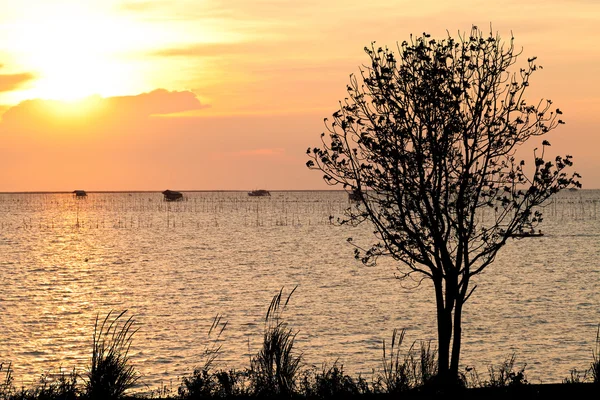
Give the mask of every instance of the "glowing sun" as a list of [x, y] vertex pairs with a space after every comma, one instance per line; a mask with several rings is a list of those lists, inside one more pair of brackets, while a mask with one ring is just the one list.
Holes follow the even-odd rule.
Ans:
[[143, 35], [133, 23], [122, 18], [85, 7], [85, 2], [41, 7], [14, 24], [16, 33], [14, 42], [18, 51], [20, 63], [35, 74], [36, 80], [32, 88], [27, 91], [29, 97], [48, 98], [62, 100], [74, 100], [94, 94], [106, 96], [126, 93], [134, 88], [135, 78], [131, 64], [123, 61], [124, 55], [133, 48]]

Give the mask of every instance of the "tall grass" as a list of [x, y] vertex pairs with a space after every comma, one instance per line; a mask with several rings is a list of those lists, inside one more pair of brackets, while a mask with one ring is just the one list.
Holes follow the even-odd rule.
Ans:
[[391, 393], [396, 393], [408, 390], [413, 382], [412, 381], [409, 374], [410, 370], [409, 360], [406, 358], [400, 359], [400, 347], [403, 342], [405, 334], [405, 329], [401, 330], [399, 335], [397, 329], [394, 329], [393, 332], [390, 347], [388, 352], [386, 352], [386, 348], [385, 339], [383, 342], [383, 369], [381, 378], [386, 392]]
[[490, 380], [484, 383], [484, 386], [497, 388], [510, 387], [526, 384], [528, 383], [525, 373], [526, 363], [519, 369], [515, 369], [516, 355], [513, 354], [497, 367], [491, 366], [488, 367]]
[[256, 355], [251, 358], [251, 380], [254, 394], [262, 396], [289, 396], [294, 392], [302, 358], [302, 354], [296, 355], [294, 345], [297, 333], [292, 330], [283, 319], [283, 315], [291, 297], [297, 287], [296, 285], [282, 304], [283, 288], [274, 296], [266, 313], [262, 347]]
[[231, 397], [245, 393], [245, 386], [243, 382], [244, 374], [233, 371], [212, 371], [213, 364], [220, 354], [221, 348], [220, 339], [227, 325], [227, 322], [222, 322], [222, 316], [217, 314], [214, 318], [208, 333], [206, 346], [203, 352], [201, 361], [199, 366], [195, 368], [191, 376], [183, 377], [182, 384], [178, 390], [179, 397], [183, 399], [209, 398], [212, 397]]
[[[184, 400], [201, 399], [259, 397], [322, 399], [343, 398], [386, 393], [396, 397], [434, 394], [427, 389], [436, 389], [435, 380], [437, 373], [437, 352], [430, 342], [421, 342], [419, 349], [414, 341], [406, 353], [400, 350], [405, 338], [405, 330], [394, 330], [390, 344], [383, 341], [382, 371], [373, 373], [373, 379], [369, 382], [360, 375], [352, 377], [344, 372], [343, 365], [336, 362], [328, 368], [324, 363], [320, 371], [314, 366], [302, 370], [302, 354], [295, 350], [296, 332], [287, 325], [283, 314], [296, 288], [285, 298], [282, 289], [273, 298], [266, 313], [262, 347], [250, 360], [250, 367], [242, 370], [214, 371], [213, 366], [221, 350], [221, 337], [227, 325], [218, 314], [214, 317], [200, 363], [191, 376], [184, 378], [176, 394], [166, 386], [149, 395], [135, 394], [139, 398], [167, 398]], [[126, 310], [117, 315], [111, 311], [102, 321], [96, 316], [94, 328], [92, 361], [83, 387], [78, 384], [79, 376], [74, 368], [70, 375], [59, 369], [59, 374], [43, 373], [36, 387], [15, 389], [11, 363], [0, 364], [0, 400], [88, 400], [124, 398], [128, 390], [134, 387], [139, 377], [131, 363], [129, 353], [133, 336], [137, 331], [133, 317], [126, 318]], [[520, 368], [516, 367], [516, 358], [514, 354], [497, 366], [488, 366], [489, 380], [481, 381], [473, 368], [465, 368], [472, 381], [463, 376], [465, 387], [503, 389], [502, 393], [534, 393], [525, 389], [530, 388], [525, 375], [526, 363]], [[584, 376], [574, 370], [564, 384], [580, 384], [592, 377], [595, 384], [599, 384], [600, 366], [600, 325], [598, 325], [592, 363]], [[593, 389], [597, 395], [597, 386], [590, 385]]]
[[[5, 378], [0, 384], [0, 399], [5, 400], [76, 400], [82, 397], [77, 382], [78, 375], [75, 370], [68, 374], [60, 368], [58, 374], [43, 373], [40, 377], [38, 385], [32, 388], [24, 388], [16, 389], [13, 384], [12, 371], [10, 363], [4, 372]], [[0, 371], [1, 373], [4, 365], [0, 364]]]
[[80, 392], [77, 381], [78, 375], [74, 368], [68, 375], [60, 368], [58, 374], [42, 374], [40, 378], [39, 385], [31, 391], [22, 391], [17, 397], [21, 400], [33, 399], [38, 400], [75, 400], [79, 398]]
[[401, 358], [401, 348], [405, 335], [404, 328], [399, 334], [397, 329], [394, 329], [389, 349], [388, 351], [384, 340], [383, 343], [383, 356], [382, 360], [383, 368], [380, 376], [380, 380], [383, 387], [383, 391], [387, 393], [398, 393], [421, 387], [426, 387], [432, 384], [437, 374], [437, 350], [431, 346], [431, 341], [421, 342], [417, 351], [415, 341]]
[[102, 399], [118, 399], [123, 397], [128, 390], [135, 386], [139, 376], [131, 363], [129, 352], [132, 342], [132, 338], [138, 329], [133, 329], [134, 321], [133, 317], [125, 318], [126, 310], [113, 317], [113, 311], [110, 311], [101, 323], [97, 315], [95, 322], [93, 338], [93, 348], [91, 364], [85, 385], [86, 394], [91, 400]]
[[318, 372], [315, 367], [304, 371], [300, 380], [300, 393], [307, 398], [327, 399], [338, 398], [346, 398], [346, 397], [372, 393], [374, 389], [363, 377], [359, 375], [355, 379], [344, 372], [343, 365], [336, 361], [329, 367], [323, 364], [321, 372]]
[[409, 352], [411, 358], [410, 363], [412, 367], [414, 380], [416, 386], [426, 386], [431, 384], [437, 375], [438, 371], [437, 366], [437, 349], [431, 347], [431, 341], [421, 342], [418, 360], [413, 359], [412, 351]]
[[6, 367], [5, 367], [4, 363], [0, 363], [0, 374], [4, 374], [4, 378], [0, 382], [0, 399], [4, 399], [9, 398], [13, 391], [13, 381], [14, 379], [12, 373], [11, 363], [8, 363]]
[[600, 325], [599, 323], [597, 330], [596, 338], [595, 343], [595, 347], [593, 353], [593, 360], [590, 367], [590, 372], [594, 383], [600, 384]]

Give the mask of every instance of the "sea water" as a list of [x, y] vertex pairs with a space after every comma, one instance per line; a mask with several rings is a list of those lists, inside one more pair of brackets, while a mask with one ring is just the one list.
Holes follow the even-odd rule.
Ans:
[[[86, 199], [76, 199], [70, 193], [0, 194], [0, 363], [12, 363], [16, 386], [35, 384], [41, 373], [76, 370], [84, 374], [90, 363], [95, 317], [102, 319], [111, 311], [134, 317], [136, 329], [130, 353], [144, 388], [155, 389], [163, 385], [177, 386], [182, 378], [203, 362], [206, 349], [222, 346], [214, 368], [244, 369], [260, 347], [266, 311], [274, 295], [282, 290], [285, 297], [296, 287], [283, 316], [297, 334], [295, 348], [303, 354], [304, 366], [343, 365], [345, 373], [367, 376], [382, 369], [382, 341], [390, 342], [393, 329], [406, 329], [402, 349], [430, 341], [435, 347], [436, 329], [433, 291], [428, 281], [398, 280], [398, 263], [382, 257], [376, 266], [366, 267], [354, 258], [352, 243], [367, 246], [375, 241], [369, 224], [356, 227], [332, 225], [329, 217], [339, 215], [349, 206], [347, 194], [340, 191], [272, 192], [270, 197], [249, 197], [246, 192], [184, 192], [184, 202], [164, 202], [161, 192], [135, 193], [89, 193]], [[461, 367], [473, 367], [486, 379], [488, 368], [516, 355], [516, 368], [524, 367], [529, 382], [562, 382], [573, 368], [583, 372], [592, 363], [600, 314], [600, 221], [597, 216], [600, 190], [561, 191], [543, 210], [542, 237], [510, 240], [490, 267], [471, 281], [477, 287], [464, 308]], [[228, 324], [218, 340], [208, 332], [216, 315]]]

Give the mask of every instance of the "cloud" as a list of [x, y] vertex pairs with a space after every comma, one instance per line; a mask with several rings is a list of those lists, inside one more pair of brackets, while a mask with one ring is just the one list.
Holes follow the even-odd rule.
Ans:
[[158, 89], [151, 92], [140, 94], [136, 96], [127, 96], [113, 97], [106, 99], [110, 104], [121, 112], [132, 115], [142, 115], [147, 116], [159, 114], [168, 114], [205, 108], [208, 106], [202, 105], [194, 93], [190, 91], [168, 91], [164, 89]]
[[217, 8], [208, 3], [200, 2], [197, 0], [179, 0], [175, 2], [166, 0], [144, 0], [134, 1], [130, 0], [122, 3], [117, 6], [119, 11], [130, 13], [135, 16], [138, 15], [144, 17], [151, 17], [153, 21], [197, 21], [226, 16], [230, 16], [231, 12]]
[[240, 43], [200, 43], [189, 46], [169, 48], [159, 50], [151, 53], [152, 56], [169, 57], [199, 57], [216, 56], [226, 54], [235, 54], [252, 52], [252, 49], [256, 46]]
[[238, 159], [264, 159], [281, 158], [286, 156], [286, 152], [284, 148], [277, 147], [279, 148], [270, 148], [248, 149], [230, 152], [213, 152], [213, 160]]
[[151, 1], [127, 1], [120, 5], [119, 7], [121, 10], [133, 12], [143, 12], [159, 8], [168, 3], [167, 1]]
[[126, 125], [132, 121], [145, 120], [152, 116], [159, 115], [164, 115], [200, 109], [207, 107], [201, 103], [192, 91], [168, 91], [164, 89], [158, 89], [151, 92], [139, 94], [134, 96], [122, 96], [103, 98], [98, 96], [94, 96], [75, 102], [70, 102], [40, 99], [28, 100], [8, 109], [2, 116], [1, 126], [28, 131], [35, 130], [42, 126], [61, 128], [67, 126], [72, 128], [94, 126], [103, 127], [119, 125]]
[[248, 156], [273, 156], [282, 155], [285, 153], [285, 149], [281, 148], [263, 148], [261, 149], [249, 150], [238, 152], [239, 155]]
[[281, 52], [282, 49], [289, 48], [293, 48], [301, 43], [297, 41], [287, 40], [284, 42], [276, 40], [269, 40], [271, 41], [255, 42], [215, 43], [198, 43], [185, 46], [160, 49], [150, 53], [151, 56], [168, 57], [206, 57], [228, 55], [245, 55], [250, 54], [255, 56], [258, 53], [266, 53]]
[[20, 73], [16, 74], [0, 74], [0, 92], [7, 92], [12, 91], [19, 88], [28, 82], [34, 79], [34, 75], [30, 73]]
[[0, 115], [1, 115], [9, 109], [13, 107], [14, 106], [8, 105], [1, 105], [0, 103]]

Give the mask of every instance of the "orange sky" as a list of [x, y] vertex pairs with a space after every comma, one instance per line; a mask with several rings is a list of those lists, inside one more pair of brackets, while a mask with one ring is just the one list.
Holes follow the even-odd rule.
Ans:
[[524, 57], [536, 56], [544, 69], [534, 75], [529, 93], [532, 102], [547, 97], [563, 110], [566, 123], [547, 137], [558, 154], [572, 154], [585, 188], [600, 188], [600, 141], [595, 132], [600, 123], [600, 2], [595, 0], [463, 1], [383, 1], [356, 2], [347, 0], [155, 0], [133, 1], [95, 0], [34, 0], [0, 1], [0, 181], [0, 191], [141, 190], [174, 190], [325, 189], [320, 173], [306, 169], [305, 148], [318, 145], [324, 118], [335, 112], [339, 100], [344, 97], [349, 74], [358, 72], [359, 66], [368, 60], [362, 49], [372, 41], [388, 46], [425, 31], [437, 37], [468, 31], [473, 23], [485, 30], [491, 25], [506, 39], [512, 30], [518, 46], [524, 47]]

